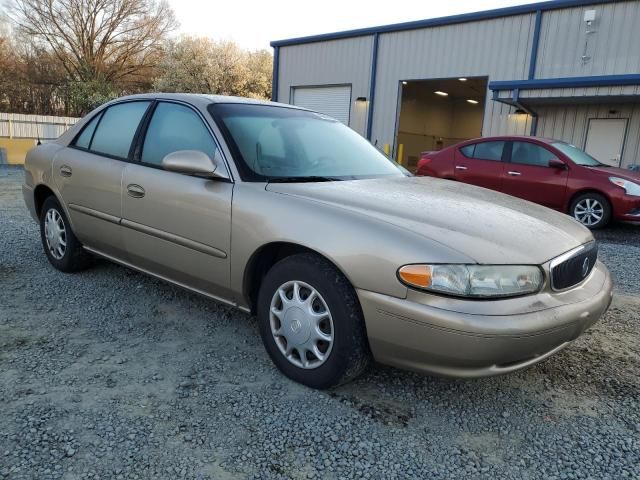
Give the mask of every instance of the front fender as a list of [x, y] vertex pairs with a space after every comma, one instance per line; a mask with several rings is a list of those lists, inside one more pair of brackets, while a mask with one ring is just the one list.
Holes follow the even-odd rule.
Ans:
[[398, 281], [396, 273], [400, 266], [411, 263], [423, 262], [444, 263], [466, 263], [474, 260], [442, 244], [435, 242], [408, 230], [360, 213], [315, 201], [264, 190], [264, 184], [240, 183], [235, 186], [232, 213], [231, 288], [242, 299], [244, 275], [248, 263], [256, 251], [266, 244], [274, 242], [284, 242], [296, 244], [317, 252], [331, 261], [340, 269], [355, 288], [371, 291], [405, 299], [408, 289]]

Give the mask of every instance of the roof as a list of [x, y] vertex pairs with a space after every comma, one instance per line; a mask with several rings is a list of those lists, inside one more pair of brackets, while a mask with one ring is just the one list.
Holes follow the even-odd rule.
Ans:
[[432, 27], [449, 25], [500, 18], [511, 16], [536, 13], [540, 11], [547, 11], [575, 7], [588, 6], [597, 4], [614, 3], [621, 0], [554, 0], [548, 1], [463, 14], [387, 25], [364, 28], [324, 34], [279, 40], [271, 42], [272, 47], [287, 46], [342, 39], [377, 34], [404, 31]]
[[218, 95], [195, 93], [177, 93], [155, 92], [129, 95], [112, 100], [116, 102], [124, 100], [145, 99], [159, 99], [178, 100], [193, 104], [203, 104], [207, 105], [213, 103], [233, 103], [271, 105], [291, 107], [291, 105], [257, 99], [243, 97]]

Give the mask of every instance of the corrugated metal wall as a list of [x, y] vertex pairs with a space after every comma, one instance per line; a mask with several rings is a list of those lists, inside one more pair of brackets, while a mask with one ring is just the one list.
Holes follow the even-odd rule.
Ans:
[[623, 104], [561, 105], [555, 105], [541, 106], [537, 108], [539, 114], [538, 135], [566, 141], [581, 148], [585, 146], [589, 118], [624, 118], [628, 119], [626, 139], [621, 163], [624, 167], [634, 164], [640, 164], [640, 103], [621, 103]]
[[365, 122], [366, 116], [356, 107], [356, 97], [368, 97], [373, 41], [373, 36], [365, 36], [350, 39], [338, 40], [309, 44], [281, 47], [279, 55], [279, 82], [278, 101], [292, 104], [291, 87], [349, 84], [352, 86], [351, 111], [350, 126], [360, 133], [364, 133], [366, 127]]
[[80, 118], [37, 115], [14, 114], [8, 113], [0, 113], [0, 137], [17, 138], [29, 138], [34, 139], [39, 138], [43, 140], [57, 138], [71, 126], [77, 122]]
[[[371, 140], [379, 145], [394, 142], [401, 80], [481, 76], [488, 76], [490, 80], [527, 80], [535, 23], [535, 13], [521, 15], [406, 31], [380, 33], [372, 134]], [[625, 74], [640, 73], [640, 0], [612, 2], [543, 12], [535, 78]], [[359, 96], [368, 97], [373, 35], [360, 37], [280, 47], [279, 88], [279, 101], [288, 102], [292, 86], [352, 83], [353, 87], [352, 103]], [[532, 119], [526, 115], [515, 115], [513, 108], [492, 100], [491, 92], [487, 92], [482, 134], [486, 136], [504, 134], [529, 134]], [[545, 90], [521, 91], [522, 98], [551, 96], [595, 96], [640, 95], [640, 87], [635, 86], [584, 88], [574, 92]], [[586, 112], [598, 106], [541, 108], [539, 133], [547, 134], [549, 126], [572, 112]], [[627, 105], [630, 121], [624, 158], [628, 164], [634, 151], [637, 158], [639, 111], [634, 105]], [[365, 113], [353, 116], [349, 126], [361, 133], [365, 133]], [[588, 35], [583, 11], [596, 9], [596, 20], [590, 29], [596, 32]], [[583, 61], [585, 43], [588, 39], [586, 54], [590, 59]], [[609, 98], [608, 103], [628, 101]], [[583, 146], [584, 138], [576, 144]]]
[[[640, 1], [632, 1], [601, 4], [586, 7], [570, 8], [545, 12], [543, 16], [536, 73], [536, 78], [547, 78], [640, 73]], [[596, 21], [589, 27], [584, 21], [584, 12], [591, 9], [596, 10]], [[591, 58], [586, 61], [582, 60], [585, 50], [586, 41], [586, 55]], [[586, 30], [592, 30], [593, 34], [587, 34]]]
[[[424, 29], [384, 34], [380, 36], [377, 78], [372, 139], [380, 144], [394, 142], [399, 86], [401, 80], [459, 77], [488, 76], [490, 80], [510, 80], [526, 78], [528, 67], [535, 14], [517, 16]], [[507, 106], [491, 101], [491, 95], [488, 91], [483, 124], [483, 135], [491, 135], [499, 133], [524, 133], [525, 124], [508, 113], [512, 110]]]

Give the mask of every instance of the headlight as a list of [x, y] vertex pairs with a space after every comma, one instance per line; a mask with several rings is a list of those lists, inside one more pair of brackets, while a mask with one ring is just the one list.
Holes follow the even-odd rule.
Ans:
[[401, 267], [398, 271], [398, 277], [405, 285], [433, 292], [457, 296], [479, 298], [509, 297], [534, 293], [540, 290], [543, 283], [543, 274], [541, 268], [534, 266], [499, 265], [494, 266], [482, 265], [408, 265]]
[[609, 177], [609, 180], [614, 184], [624, 189], [628, 195], [635, 196], [640, 196], [640, 184], [635, 183], [618, 177]]

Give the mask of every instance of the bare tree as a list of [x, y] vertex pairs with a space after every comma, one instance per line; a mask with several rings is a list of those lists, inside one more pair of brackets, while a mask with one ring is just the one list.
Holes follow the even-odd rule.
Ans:
[[61, 64], [71, 80], [86, 82], [99, 80], [110, 83], [148, 82], [151, 70], [159, 60], [166, 37], [176, 26], [176, 21], [172, 10], [164, 0], [12, 0], [8, 14], [19, 30], [41, 45], [49, 48]]

